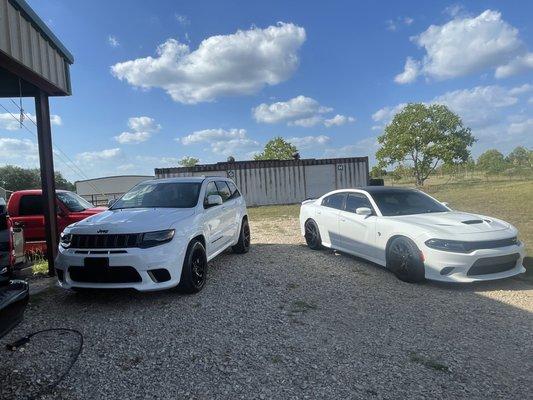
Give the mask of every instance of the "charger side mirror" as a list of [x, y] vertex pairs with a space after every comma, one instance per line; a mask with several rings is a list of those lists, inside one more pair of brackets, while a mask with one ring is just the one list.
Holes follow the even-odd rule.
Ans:
[[356, 214], [359, 215], [367, 216], [372, 215], [372, 211], [370, 208], [366, 207], [360, 207], [356, 209]]

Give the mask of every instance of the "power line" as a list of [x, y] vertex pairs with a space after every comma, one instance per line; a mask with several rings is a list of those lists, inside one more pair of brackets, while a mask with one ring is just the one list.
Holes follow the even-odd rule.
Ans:
[[[67, 153], [62, 150], [58, 145], [54, 145], [54, 148], [63, 155], [66, 159], [70, 161], [73, 166], [78, 170], [82, 178], [86, 179], [90, 179], [80, 167], [69, 157]], [[19, 108], [21, 113], [31, 122], [37, 127], [37, 123], [27, 114], [24, 111], [21, 107], [19, 107], [13, 99], [10, 99], [13, 104], [18, 108]], [[98, 191], [99, 190], [93, 187], [94, 189]]]
[[[77, 171], [71, 167], [63, 158], [60, 154], [56, 153], [56, 155], [61, 162], [73, 172], [78, 175], [85, 179], [90, 179], [68, 156], [68, 155], [56, 146], [53, 147], [57, 150], [64, 154], [65, 157], [69, 159], [72, 164], [79, 170]], [[4, 105], [0, 103], [0, 107], [2, 107], [15, 121], [19, 122], [21, 126], [33, 136], [37, 139], [37, 134], [28, 128], [23, 122], [7, 109]], [[87, 182], [95, 191], [101, 193], [99, 194], [105, 195], [102, 191], [95, 187], [92, 182]], [[24, 113], [22, 109], [21, 110], [24, 114], [37, 128], [37, 124], [28, 116]], [[16, 103], [14, 104], [18, 107]]]

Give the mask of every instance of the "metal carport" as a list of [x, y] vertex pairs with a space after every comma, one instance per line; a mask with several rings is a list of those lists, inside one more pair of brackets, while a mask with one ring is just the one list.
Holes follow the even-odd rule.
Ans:
[[57, 250], [58, 231], [57, 231], [54, 172], [49, 100], [49, 96], [67, 96], [71, 94], [71, 87], [69, 69], [74, 60], [72, 55], [39, 17], [24, 0], [0, 0], [0, 98], [34, 97], [35, 101], [37, 130], [43, 198], [44, 215], [46, 231], [47, 254], [50, 275], [54, 275], [54, 260]]

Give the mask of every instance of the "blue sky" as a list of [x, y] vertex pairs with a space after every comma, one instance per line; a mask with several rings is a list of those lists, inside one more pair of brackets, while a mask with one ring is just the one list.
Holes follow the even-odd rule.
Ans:
[[[225, 160], [229, 154], [238, 159], [249, 159], [270, 138], [279, 134], [297, 144], [303, 157], [372, 156], [376, 149], [376, 137], [405, 102], [443, 102], [460, 115], [478, 139], [472, 150], [474, 156], [491, 147], [506, 153], [519, 144], [533, 147], [533, 1], [477, 1], [457, 3], [442, 1], [371, 1], [287, 2], [217, 1], [187, 2], [28, 0], [30, 4], [76, 57], [71, 70], [73, 96], [51, 99], [52, 114], [57, 115], [53, 127], [54, 143], [79, 165], [88, 177], [122, 174], [152, 174], [154, 167], [175, 166], [183, 156], [194, 156], [207, 163]], [[34, 140], [0, 115], [0, 164], [38, 165]], [[72, 180], [84, 178], [56, 158], [56, 167]], [[32, 100], [25, 99], [25, 109], [34, 113]], [[15, 111], [5, 98], [1, 103]]]

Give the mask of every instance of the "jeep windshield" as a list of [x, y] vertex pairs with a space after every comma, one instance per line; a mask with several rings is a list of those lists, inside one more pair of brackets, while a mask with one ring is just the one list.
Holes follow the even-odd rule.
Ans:
[[143, 183], [136, 186], [115, 202], [110, 209], [111, 210], [134, 208], [191, 208], [197, 205], [201, 183], [195, 182], [168, 182], [166, 183]]

